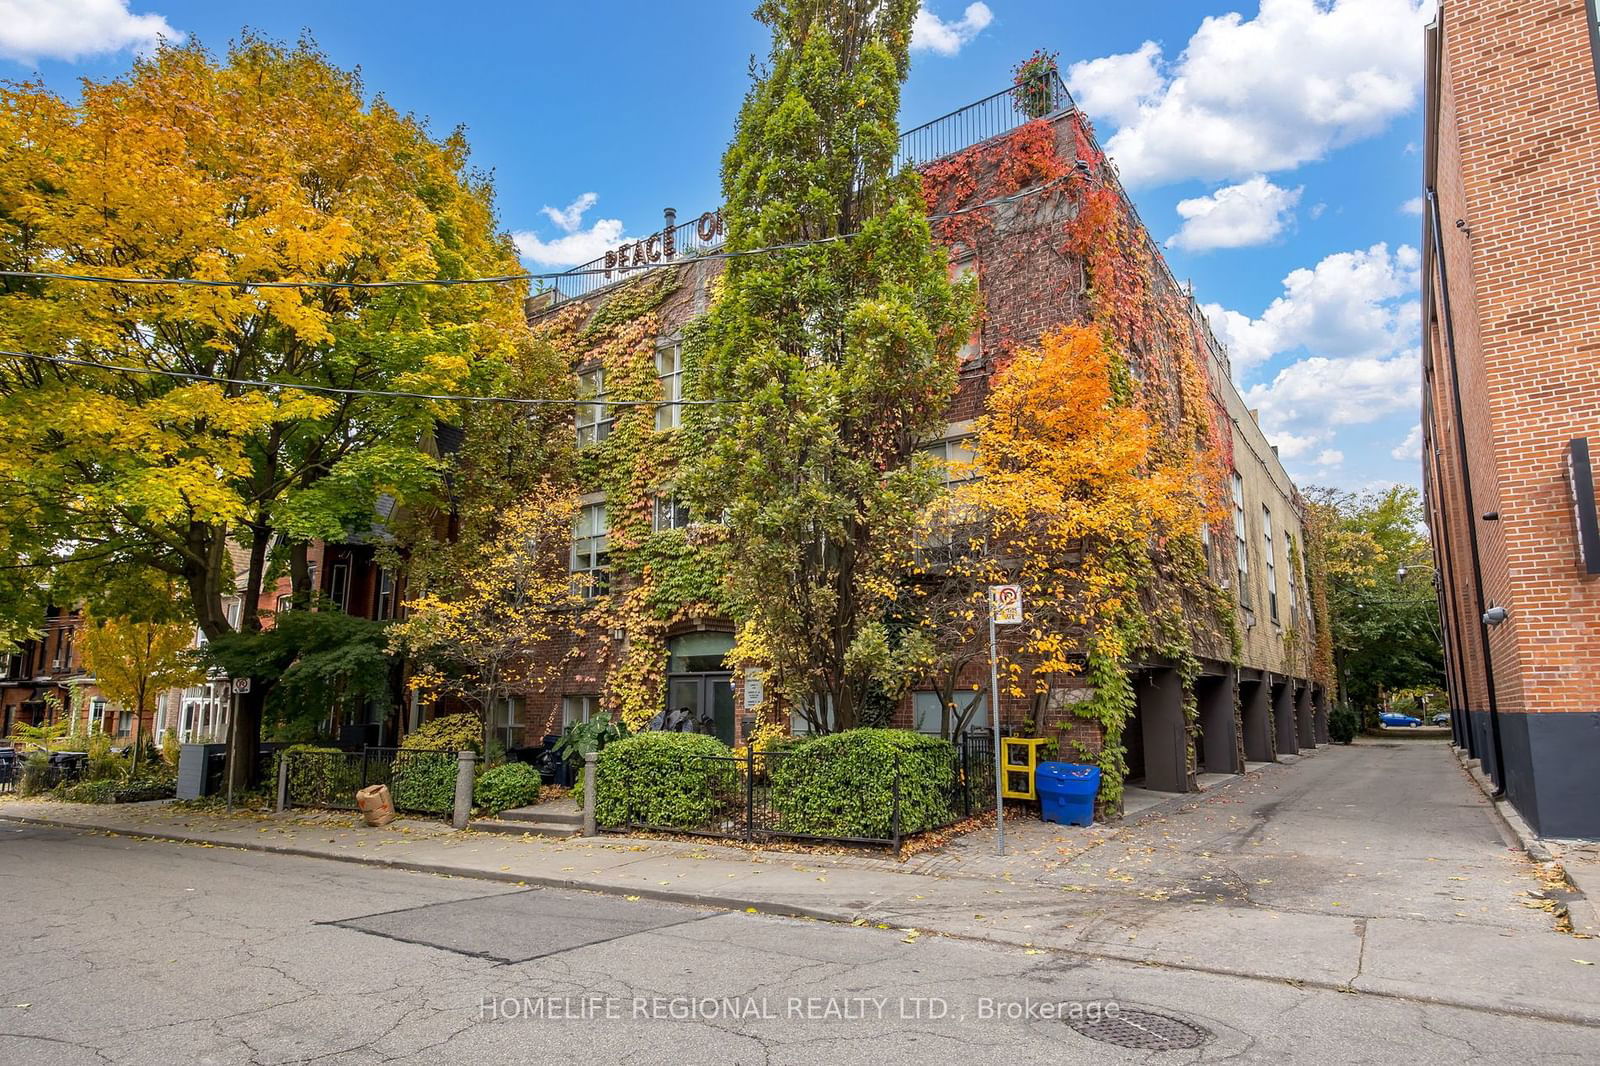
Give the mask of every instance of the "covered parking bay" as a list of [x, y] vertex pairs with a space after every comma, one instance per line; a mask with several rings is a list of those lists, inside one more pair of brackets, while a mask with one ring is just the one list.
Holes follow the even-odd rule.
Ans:
[[1269, 762], [1274, 760], [1274, 750], [1270, 682], [1262, 671], [1254, 669], [1240, 669], [1239, 676], [1241, 713], [1244, 755], [1247, 762]]
[[1219, 672], [1204, 673], [1195, 680], [1195, 694], [1197, 705], [1196, 768], [1199, 772], [1231, 774], [1241, 772], [1239, 720], [1236, 712], [1237, 672], [1231, 667], [1222, 667]]

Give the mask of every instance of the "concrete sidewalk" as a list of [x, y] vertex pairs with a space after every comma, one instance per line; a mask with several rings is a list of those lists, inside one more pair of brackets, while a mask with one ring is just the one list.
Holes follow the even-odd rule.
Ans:
[[0, 804], [0, 818], [212, 846], [247, 848], [424, 872], [898, 928], [911, 938], [935, 933], [1052, 951], [1600, 1025], [1600, 964], [1600, 943], [1559, 932], [1533, 865], [1501, 841], [1488, 808], [1443, 744], [1376, 743], [1319, 751], [1319, 757], [1248, 779], [1117, 832], [1013, 826], [1017, 852], [995, 867], [937, 852], [903, 865], [888, 859], [743, 851], [735, 848], [641, 839], [554, 840], [452, 832], [439, 823], [403, 821], [381, 830], [358, 827], [348, 815], [222, 816], [172, 810], [170, 806], [100, 807], [12, 800]]

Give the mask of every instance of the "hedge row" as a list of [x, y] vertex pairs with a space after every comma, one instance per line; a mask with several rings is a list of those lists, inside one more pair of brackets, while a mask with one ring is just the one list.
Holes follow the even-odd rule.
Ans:
[[740, 793], [739, 775], [729, 747], [712, 737], [699, 734], [668, 732], [645, 732], [611, 742], [598, 753], [595, 768], [596, 818], [599, 826], [618, 827], [632, 824], [678, 828], [707, 828], [721, 805]]
[[[897, 768], [901, 834], [941, 827], [956, 819], [952, 804], [957, 782], [957, 752], [949, 741], [904, 730], [858, 729], [831, 735], [786, 741], [764, 753], [757, 772], [766, 774], [775, 823], [759, 828], [821, 837], [887, 839], [893, 835]], [[745, 796], [741, 765], [729, 748], [710, 736], [649, 731], [611, 743], [599, 753], [596, 765], [597, 821], [604, 827], [638, 825], [719, 831], [725, 821], [743, 826]]]
[[894, 832], [895, 778], [898, 767], [900, 831], [903, 835], [944, 826], [953, 821], [952, 798], [956, 781], [957, 753], [950, 741], [905, 730], [864, 728], [808, 739], [769, 759], [771, 802], [778, 814], [779, 831], [829, 837], [891, 838]]

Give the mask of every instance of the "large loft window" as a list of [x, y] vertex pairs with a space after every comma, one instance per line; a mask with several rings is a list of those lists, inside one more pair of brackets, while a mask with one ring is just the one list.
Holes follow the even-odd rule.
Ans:
[[682, 410], [682, 345], [677, 341], [657, 349], [656, 356], [657, 373], [661, 391], [660, 405], [656, 408], [655, 425], [657, 430], [677, 429], [681, 424]]
[[1299, 577], [1297, 565], [1298, 554], [1295, 550], [1293, 534], [1286, 531], [1285, 538], [1287, 557], [1290, 567], [1288, 586], [1289, 616], [1291, 626], [1297, 626], [1299, 618], [1299, 600], [1298, 589]]
[[1248, 607], [1247, 584], [1249, 570], [1248, 563], [1248, 551], [1243, 482], [1242, 478], [1236, 471], [1232, 476], [1231, 484], [1235, 540], [1235, 551], [1238, 602]]
[[592, 599], [606, 593], [609, 587], [608, 521], [605, 501], [581, 505], [575, 528], [571, 560], [571, 570], [574, 580], [574, 592], [586, 599]]
[[578, 396], [579, 402], [575, 418], [577, 442], [580, 446], [597, 443], [609, 435], [613, 422], [606, 399], [604, 369], [598, 367], [578, 374]]
[[675, 493], [669, 492], [655, 496], [654, 503], [653, 529], [657, 532], [673, 529], [687, 528], [692, 521], [689, 507], [685, 501]]
[[1278, 588], [1276, 579], [1275, 556], [1271, 513], [1269, 508], [1263, 504], [1262, 513], [1262, 526], [1268, 602], [1270, 617], [1275, 624], [1279, 620], [1278, 597]]

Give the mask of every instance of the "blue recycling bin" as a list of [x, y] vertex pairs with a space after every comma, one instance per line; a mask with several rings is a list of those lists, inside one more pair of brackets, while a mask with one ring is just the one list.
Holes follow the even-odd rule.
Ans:
[[1036, 768], [1035, 783], [1044, 820], [1060, 824], [1088, 826], [1093, 823], [1095, 802], [1100, 783], [1101, 769], [1096, 766], [1057, 762], [1044, 762]]

